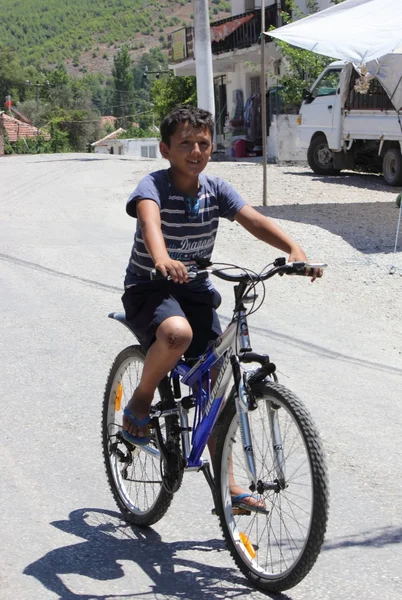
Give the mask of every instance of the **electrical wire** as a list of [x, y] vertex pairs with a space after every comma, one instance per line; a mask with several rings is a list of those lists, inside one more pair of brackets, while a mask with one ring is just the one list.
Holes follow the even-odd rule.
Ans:
[[[58, 122], [63, 123], [98, 123], [102, 117], [101, 115], [98, 119], [78, 120], [61, 120]], [[153, 111], [145, 111], [143, 112], [142, 112], [130, 115], [126, 115], [118, 117], [116, 117], [116, 119], [129, 118], [134, 118], [143, 115], [149, 114], [153, 115]], [[41, 127], [47, 127], [50, 123], [50, 122], [43, 126]]]

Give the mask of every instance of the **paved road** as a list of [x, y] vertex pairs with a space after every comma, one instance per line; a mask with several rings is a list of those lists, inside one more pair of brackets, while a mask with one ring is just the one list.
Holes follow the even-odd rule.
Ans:
[[[147, 532], [126, 526], [120, 519], [105, 483], [100, 447], [100, 405], [107, 372], [115, 354], [132, 341], [127, 331], [105, 317], [109, 311], [120, 307], [120, 289], [131, 242], [133, 222], [124, 215], [124, 201], [135, 179], [150, 164], [110, 157], [71, 156], [13, 157], [0, 160], [1, 203], [0, 240], [0, 355], [3, 416], [0, 455], [1, 542], [0, 547], [0, 600], [166, 599], [199, 600], [226, 598], [264, 598], [263, 594], [250, 589], [225, 550], [217, 521], [210, 517], [211, 502], [205, 481], [194, 473], [188, 475], [167, 516]], [[344, 308], [338, 306], [335, 295], [328, 296], [325, 306], [315, 304], [313, 291], [301, 290], [299, 283], [282, 281], [272, 284], [270, 309], [264, 309], [250, 322], [255, 349], [271, 350], [284, 384], [306, 399], [323, 435], [330, 470], [331, 508], [327, 542], [313, 571], [300, 585], [277, 598], [299, 600], [402, 599], [402, 543], [401, 360], [401, 321], [395, 323], [395, 337], [370, 331], [356, 313], [348, 326]], [[223, 286], [222, 317], [228, 318], [231, 304], [230, 288]], [[294, 292], [285, 303], [279, 301], [282, 287]]]

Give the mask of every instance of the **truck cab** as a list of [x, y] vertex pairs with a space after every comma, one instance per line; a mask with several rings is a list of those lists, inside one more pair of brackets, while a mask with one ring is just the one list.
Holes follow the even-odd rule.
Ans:
[[341, 89], [340, 84], [341, 74], [346, 62], [336, 61], [328, 66], [321, 74], [309, 90], [304, 90], [303, 100], [298, 119], [298, 131], [300, 147], [308, 149], [308, 158], [311, 153], [316, 168], [323, 174], [332, 174], [335, 170], [333, 164], [333, 154], [330, 149], [340, 150], [340, 137], [339, 133], [341, 114]]

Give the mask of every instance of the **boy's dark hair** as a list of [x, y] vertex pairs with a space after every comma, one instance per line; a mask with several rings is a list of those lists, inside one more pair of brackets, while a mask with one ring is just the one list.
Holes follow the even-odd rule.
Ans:
[[212, 139], [214, 134], [214, 121], [211, 113], [210, 112], [191, 105], [179, 105], [172, 110], [164, 119], [160, 127], [161, 139], [167, 146], [170, 146], [170, 138], [175, 132], [179, 124], [185, 123], [189, 123], [192, 127], [206, 129], [210, 132]]

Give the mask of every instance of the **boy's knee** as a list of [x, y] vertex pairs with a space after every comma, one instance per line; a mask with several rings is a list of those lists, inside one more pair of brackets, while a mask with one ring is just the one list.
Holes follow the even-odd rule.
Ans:
[[182, 333], [173, 333], [168, 336], [168, 337], [167, 341], [168, 345], [172, 350], [180, 348], [184, 348], [187, 349], [191, 342], [192, 336], [189, 336]]
[[179, 349], [187, 349], [190, 344], [192, 340], [192, 330], [189, 324], [183, 319], [178, 322], [172, 322], [161, 327], [160, 335], [171, 350]]

